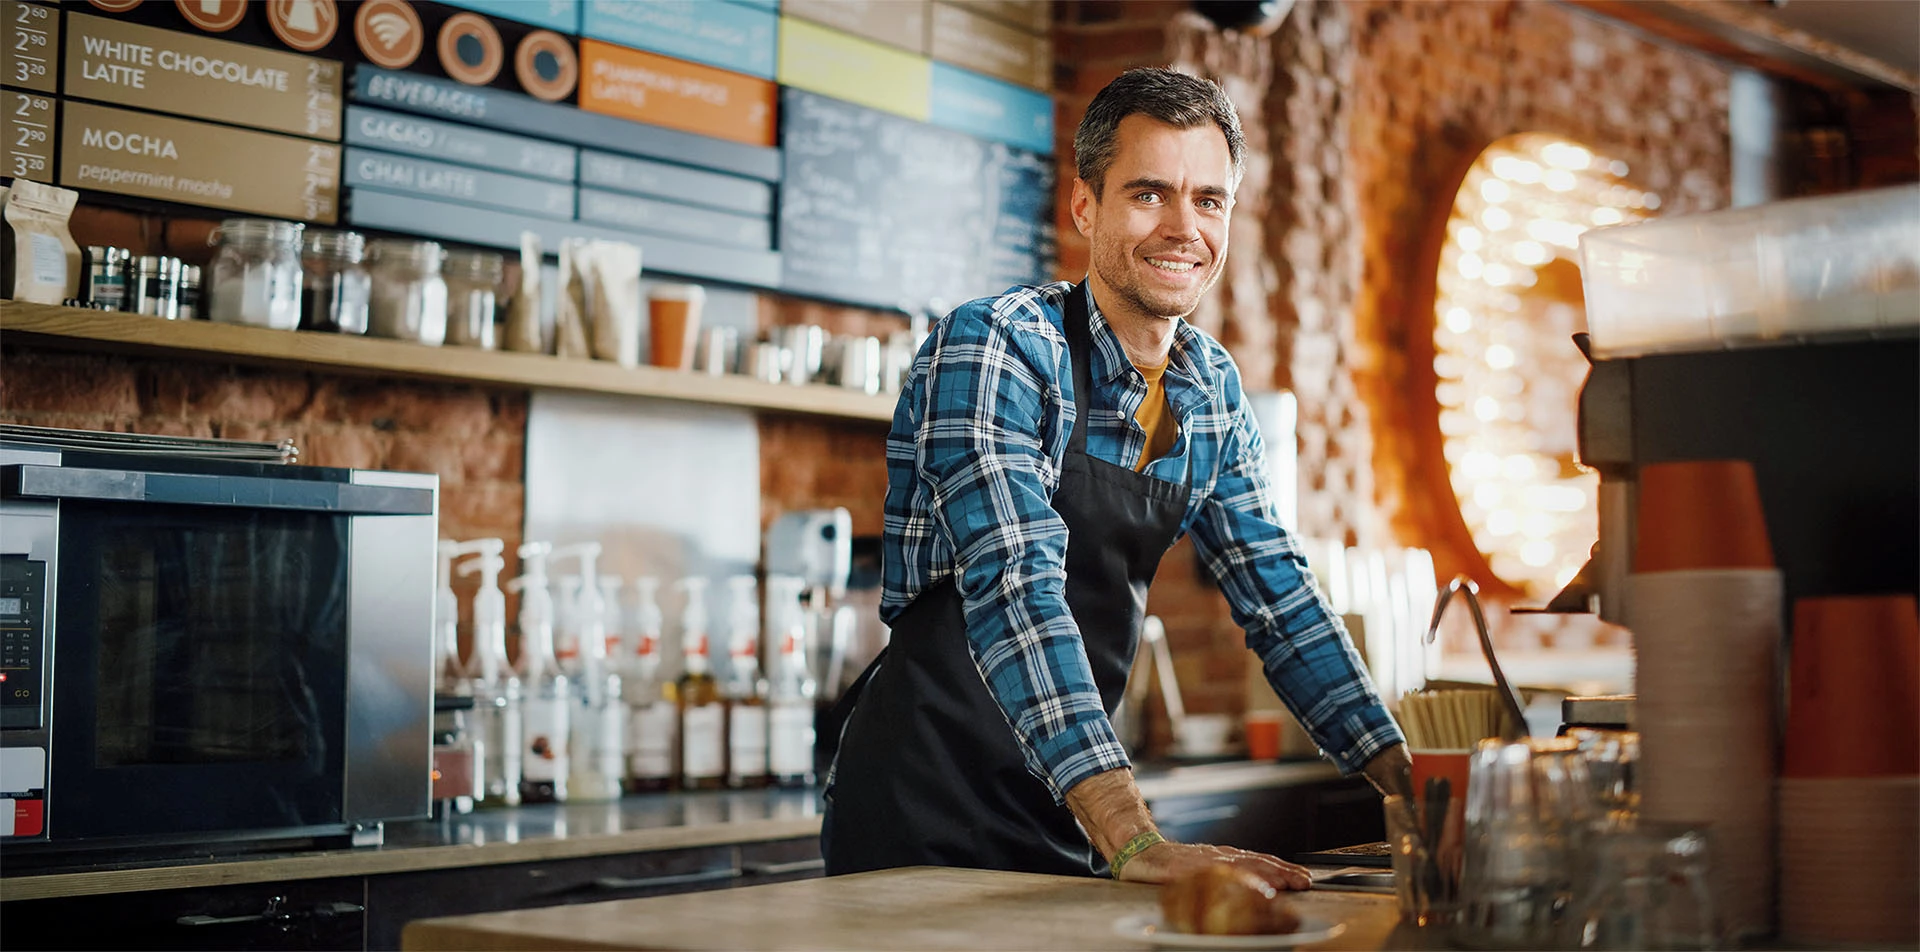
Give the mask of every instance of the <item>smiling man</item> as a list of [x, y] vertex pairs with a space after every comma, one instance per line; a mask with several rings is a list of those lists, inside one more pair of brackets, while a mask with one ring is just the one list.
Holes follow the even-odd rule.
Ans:
[[913, 865], [948, 865], [1158, 881], [1213, 863], [1243, 866], [1282, 888], [1307, 888], [1306, 871], [1261, 853], [1168, 841], [1156, 830], [1110, 722], [1137, 650], [1148, 585], [1169, 546], [1189, 535], [1278, 693], [1334, 762], [1391, 792], [1406, 791], [1408, 762], [1401, 734], [1379, 700], [1345, 632], [1317, 593], [1268, 493], [1263, 447], [1232, 359], [1216, 341], [1184, 321], [1221, 273], [1245, 145], [1234, 109], [1217, 85], [1166, 69], [1136, 69], [1114, 80], [1093, 100], [1075, 137], [1074, 223], [1092, 246], [1086, 281], [1020, 288], [963, 305], [940, 322], [917, 357], [889, 433], [882, 611], [893, 630], [890, 646], [848, 694], [852, 708], [828, 785], [822, 848], [831, 874]]

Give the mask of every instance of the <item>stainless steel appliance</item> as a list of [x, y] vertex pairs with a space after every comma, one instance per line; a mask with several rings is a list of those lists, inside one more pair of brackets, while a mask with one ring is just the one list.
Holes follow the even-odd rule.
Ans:
[[437, 476], [100, 451], [0, 440], [0, 799], [0, 833], [11, 858], [97, 846], [169, 846], [243, 840], [349, 837], [356, 845], [380, 842], [384, 820], [427, 816], [429, 809]]
[[[1773, 550], [1785, 581], [1785, 605], [1812, 596], [1914, 591], [1920, 564], [1920, 393], [1920, 341], [1891, 332], [1880, 339], [1820, 341], [1789, 346], [1658, 354], [1631, 358], [1594, 360], [1580, 397], [1580, 462], [1600, 472], [1598, 542], [1588, 566], [1548, 605], [1548, 611], [1597, 612], [1605, 620], [1624, 624], [1626, 579], [1636, 536], [1636, 491], [1639, 468], [1650, 463], [1738, 458], [1753, 463]], [[1585, 334], [1575, 339], [1587, 351]]]

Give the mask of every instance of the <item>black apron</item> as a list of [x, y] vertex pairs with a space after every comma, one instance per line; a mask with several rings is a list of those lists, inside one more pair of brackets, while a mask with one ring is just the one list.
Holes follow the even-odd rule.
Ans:
[[[889, 646], [840, 702], [854, 705], [841, 736], [834, 781], [828, 791], [821, 843], [828, 876], [920, 864], [1087, 876], [1105, 875], [1106, 865], [1066, 806], [1056, 803], [1045, 785], [1028, 771], [1011, 726], [977, 669], [968, 645], [960, 595], [952, 579], [921, 593], [895, 621]], [[1139, 640], [1149, 583], [1182, 524], [1191, 488], [1092, 457], [1086, 451], [1091, 392], [1088, 293], [1083, 283], [1068, 294], [1065, 330], [1074, 375], [1076, 419], [1052, 506], [1068, 527], [1065, 598], [1079, 630], [1106, 713], [1110, 718], [1121, 700]]]

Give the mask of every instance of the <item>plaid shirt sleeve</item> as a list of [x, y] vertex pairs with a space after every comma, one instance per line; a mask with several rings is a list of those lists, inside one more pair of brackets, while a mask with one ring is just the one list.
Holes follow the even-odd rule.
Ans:
[[1058, 802], [1077, 782], [1130, 763], [1106, 716], [1081, 637], [1065, 599], [1067, 527], [1049, 503], [1058, 481], [1057, 467], [1072, 427], [1073, 411], [1059, 384], [1064, 344], [1048, 321], [1007, 322], [983, 301], [964, 306], [937, 329], [926, 367], [924, 414], [917, 428], [915, 470], [930, 492], [934, 526], [949, 542], [973, 659], [1023, 749], [1029, 771], [1044, 782]]
[[1226, 407], [1232, 418], [1219, 479], [1189, 528], [1202, 562], [1228, 599], [1234, 619], [1247, 633], [1247, 646], [1261, 658], [1268, 681], [1317, 744], [1346, 774], [1358, 771], [1378, 753], [1405, 740], [1383, 705], [1344, 627], [1321, 597], [1291, 534], [1280, 525], [1265, 474], [1264, 449], [1251, 413], [1244, 408], [1237, 374], [1229, 374]]

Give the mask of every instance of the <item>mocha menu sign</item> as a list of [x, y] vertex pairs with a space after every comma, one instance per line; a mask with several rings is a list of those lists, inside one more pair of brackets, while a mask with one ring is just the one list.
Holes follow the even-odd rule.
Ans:
[[341, 136], [342, 66], [336, 62], [197, 35], [166, 30], [71, 12], [66, 23], [65, 95], [336, 141]]
[[341, 147], [311, 141], [69, 101], [62, 105], [59, 185], [290, 219], [333, 223], [337, 217]]

